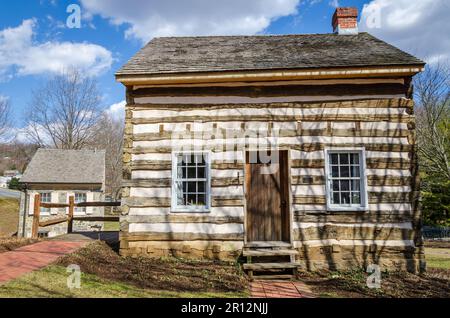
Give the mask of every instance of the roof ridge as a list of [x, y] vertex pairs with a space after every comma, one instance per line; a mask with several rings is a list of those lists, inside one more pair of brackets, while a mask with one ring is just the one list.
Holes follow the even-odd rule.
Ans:
[[[227, 38], [236, 37], [262, 37], [260, 38], [269, 37], [287, 37], [304, 36], [308, 36], [312, 35], [317, 36], [338, 35], [334, 33], [293, 33], [291, 34], [263, 34], [247, 35], [243, 34], [229, 35], [195, 35], [181, 36], [183, 35], [177, 36], [162, 36], [154, 37], [153, 39], [176, 38], [208, 38], [229, 37]], [[368, 32], [359, 32], [359, 34], [365, 34]]]

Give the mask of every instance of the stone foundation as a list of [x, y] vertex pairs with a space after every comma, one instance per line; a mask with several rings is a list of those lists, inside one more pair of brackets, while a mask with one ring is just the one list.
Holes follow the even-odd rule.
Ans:
[[[311, 271], [328, 270], [347, 270], [353, 268], [361, 268], [366, 269], [369, 264], [378, 264], [382, 271], [408, 271], [414, 273], [423, 272], [425, 268], [425, 260], [423, 249], [418, 247], [385, 247], [373, 245], [351, 246], [334, 244], [322, 246], [303, 246], [295, 248], [299, 251], [295, 261], [300, 264], [299, 269]], [[243, 242], [197, 241], [180, 241], [176, 242], [162, 241], [134, 241], [128, 242], [121, 239], [120, 254], [124, 256], [138, 257], [142, 256], [156, 258], [173, 256], [188, 259], [206, 259], [228, 261], [235, 261], [242, 254]]]
[[373, 245], [357, 246], [330, 245], [328, 246], [303, 246], [296, 249], [300, 252], [296, 257], [296, 262], [300, 263], [300, 269], [315, 271], [318, 270], [347, 270], [351, 268], [367, 268], [368, 265], [375, 264], [380, 266], [382, 271], [386, 270], [391, 271], [401, 270], [416, 273], [424, 271], [425, 267], [425, 259], [423, 249], [418, 247], [385, 247]]
[[242, 254], [243, 242], [231, 242], [209, 241], [186, 241], [182, 242], [156, 241], [136, 241], [128, 242], [121, 239], [120, 254], [124, 256], [129, 256], [136, 257], [141, 256], [158, 258], [171, 256], [189, 259], [210, 259], [226, 261], [235, 261]]

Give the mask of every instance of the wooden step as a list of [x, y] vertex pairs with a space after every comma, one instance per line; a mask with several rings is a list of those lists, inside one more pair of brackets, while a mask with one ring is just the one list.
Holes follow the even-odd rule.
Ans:
[[290, 243], [277, 241], [257, 241], [253, 242], [250, 242], [246, 243], [244, 247], [247, 248], [271, 248], [275, 247], [284, 248], [290, 248], [292, 245]]
[[292, 262], [285, 262], [283, 263], [257, 263], [243, 264], [243, 268], [246, 270], [256, 270], [275, 269], [294, 269], [300, 266], [300, 264]]
[[296, 278], [295, 275], [289, 274], [276, 274], [272, 275], [255, 275], [254, 274], [253, 279], [258, 280], [270, 280], [274, 281], [279, 280], [291, 280]]
[[243, 254], [244, 257], [252, 256], [256, 257], [261, 256], [282, 256], [297, 255], [298, 251], [297, 250], [289, 249], [252, 249], [250, 250], [244, 249]]

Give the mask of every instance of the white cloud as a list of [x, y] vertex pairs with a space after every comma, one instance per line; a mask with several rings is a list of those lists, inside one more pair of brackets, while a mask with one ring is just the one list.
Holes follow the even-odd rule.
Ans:
[[361, 15], [360, 29], [368, 32], [400, 48], [420, 57], [425, 59], [430, 63], [450, 59], [450, 38], [448, 34], [450, 31], [450, 4], [448, 0], [373, 0], [364, 6]]
[[329, 3], [329, 5], [335, 8], [337, 8], [341, 5], [339, 5], [339, 1], [337, 0], [330, 0]]
[[91, 75], [97, 75], [109, 69], [113, 61], [111, 52], [101, 46], [85, 42], [81, 43], [63, 42], [50, 41], [42, 43], [35, 43], [34, 39], [36, 23], [35, 19], [23, 20], [21, 25], [17, 27], [0, 30], [0, 80], [3, 78], [8, 78], [14, 75], [34, 75], [48, 73], [56, 73], [68, 68], [74, 68], [81, 69], [84, 74]]
[[126, 101], [123, 101], [113, 104], [104, 111], [114, 119], [123, 121], [125, 117], [125, 109]]
[[210, 35], [254, 34], [265, 30], [274, 19], [296, 13], [300, 0], [230, 0], [226, 1], [216, 0], [169, 0], [165, 1], [153, 0], [112, 0], [108, 1], [98, 0], [80, 0], [88, 15], [99, 15], [110, 20], [111, 24], [128, 26], [125, 32], [126, 38], [135, 38], [145, 42], [154, 37], [161, 36]]
[[[32, 143], [32, 139], [30, 138], [26, 132], [29, 127], [27, 126], [28, 127], [18, 128], [15, 127], [11, 128], [11, 129], [9, 140], [15, 139], [14, 140], [20, 143]], [[38, 130], [42, 133], [44, 133], [44, 130], [42, 129]]]

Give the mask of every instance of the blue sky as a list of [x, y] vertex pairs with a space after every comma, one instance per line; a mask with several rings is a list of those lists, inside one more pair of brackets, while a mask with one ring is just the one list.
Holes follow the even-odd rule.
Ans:
[[[126, 0], [17, 0], [1, 2], [0, 17], [0, 98], [8, 98], [13, 108], [14, 127], [22, 128], [31, 96], [31, 91], [38, 88], [48, 77], [62, 68], [75, 66], [98, 79], [103, 97], [102, 104], [106, 109], [124, 100], [124, 88], [114, 80], [114, 73], [153, 36], [192, 35], [325, 33], [331, 32], [331, 20], [335, 5], [358, 7], [361, 17], [360, 28], [415, 54], [432, 63], [449, 57], [450, 39], [447, 34], [450, 30], [449, 16], [450, 8], [447, 0], [248, 0], [190, 0]], [[79, 4], [81, 9], [81, 28], [67, 28], [66, 21], [68, 15], [66, 9], [69, 4]], [[375, 17], [375, 24], [366, 23]]]

